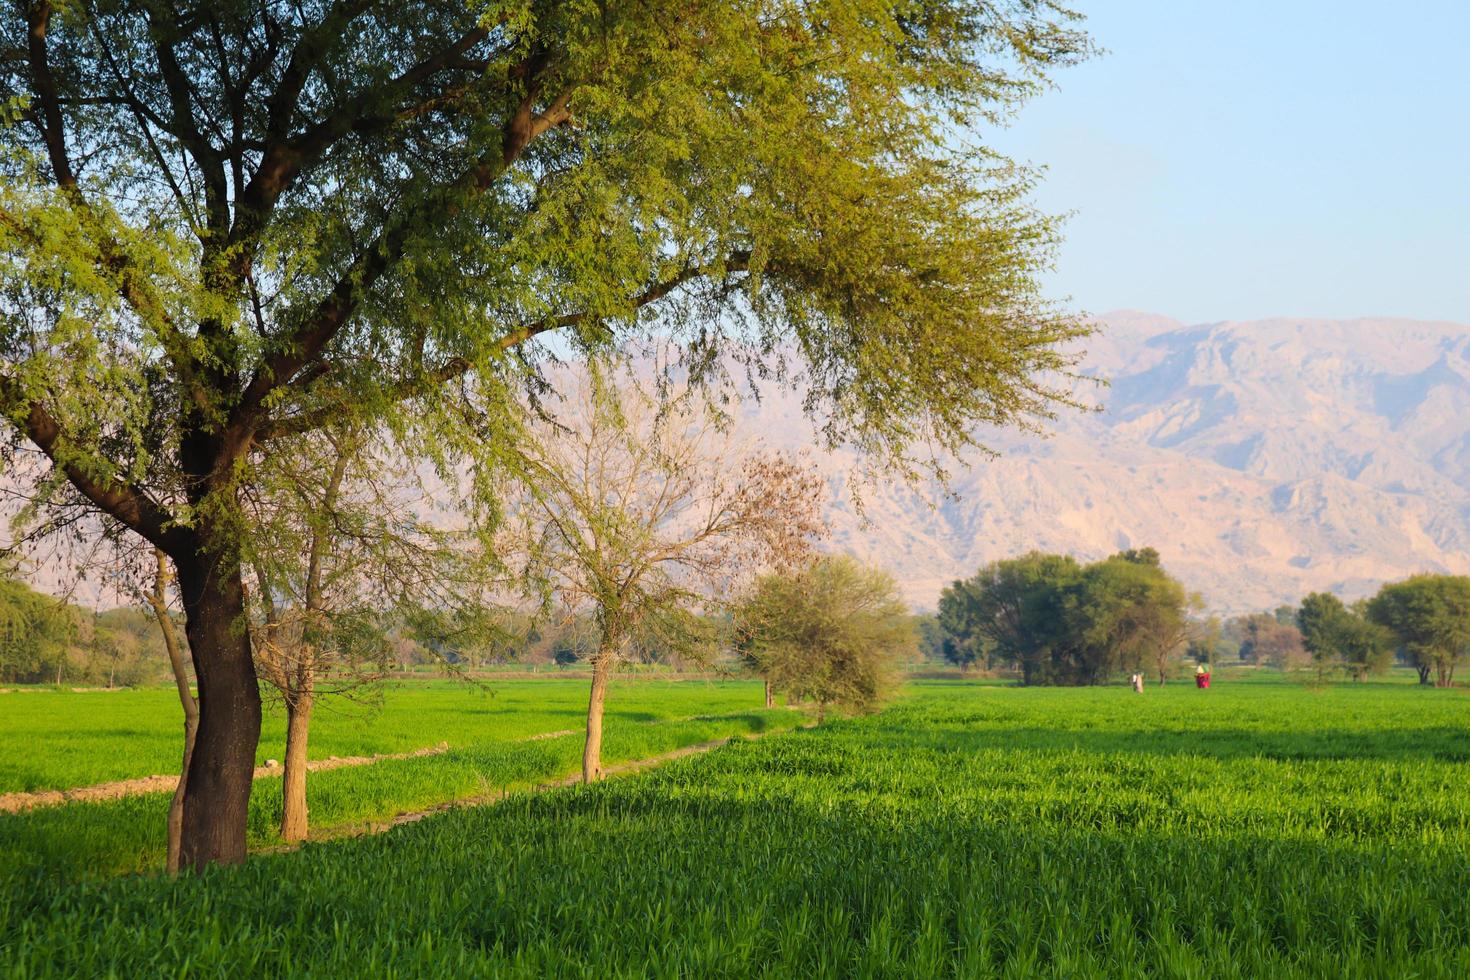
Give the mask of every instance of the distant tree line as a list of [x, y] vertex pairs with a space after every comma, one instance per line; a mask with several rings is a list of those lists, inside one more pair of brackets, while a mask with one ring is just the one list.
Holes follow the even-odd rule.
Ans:
[[955, 582], [943, 591], [936, 616], [915, 617], [919, 648], [924, 656], [969, 668], [977, 665], [1018, 670], [1026, 684], [1093, 685], [1123, 671], [1146, 670], [1164, 681], [1176, 659], [1212, 664], [1226, 659], [1286, 671], [1311, 671], [1320, 682], [1343, 674], [1358, 682], [1386, 672], [1397, 660], [1416, 669], [1421, 684], [1450, 687], [1457, 668], [1470, 661], [1470, 576], [1422, 574], [1384, 585], [1374, 596], [1348, 603], [1328, 592], [1308, 594], [1300, 604], [1225, 619], [1195, 616], [1202, 603], [1163, 569], [1153, 548], [1122, 552], [1085, 566], [1069, 556], [1036, 552], [986, 565], [972, 578]]
[[1083, 564], [1069, 556], [1036, 552], [988, 564], [970, 579], [955, 582], [942, 592], [936, 623], [928, 629], [927, 645], [937, 643], [946, 660], [964, 666], [981, 663], [1017, 669], [1027, 685], [1085, 685], [1101, 683], [1120, 671], [1145, 671], [1165, 683], [1172, 665], [1186, 654], [1197, 628], [1190, 614], [1201, 602], [1163, 568], [1154, 548], [1125, 550], [1097, 563]]
[[162, 638], [152, 612], [143, 607], [123, 607], [97, 612], [34, 590], [12, 573], [0, 573], [0, 683], [68, 683], [111, 687], [158, 683], [169, 676], [169, 665]]

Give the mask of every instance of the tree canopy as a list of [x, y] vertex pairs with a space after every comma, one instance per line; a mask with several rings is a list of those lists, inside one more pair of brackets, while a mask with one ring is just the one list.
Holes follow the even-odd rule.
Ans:
[[815, 702], [823, 716], [830, 705], [857, 711], [875, 709], [896, 685], [901, 664], [917, 652], [915, 628], [891, 575], [844, 555], [823, 557], [797, 572], [763, 575], [735, 610], [735, 630], [740, 649], [773, 689], [797, 701]]
[[1120, 670], [1151, 666], [1163, 681], [1172, 662], [1185, 649], [1192, 627], [1188, 614], [1195, 601], [1178, 581], [1166, 573], [1154, 548], [1126, 551], [1084, 566], [1069, 556], [1033, 552], [987, 565], [971, 579], [956, 582], [944, 590], [940, 600], [940, 622], [949, 642], [962, 649], [989, 642], [995, 658], [1020, 670], [1026, 684], [1093, 684]]
[[1426, 574], [1413, 576], [1401, 582], [1385, 585], [1367, 606], [1368, 616], [1388, 630], [1419, 671], [1421, 682], [1427, 683], [1432, 671], [1437, 686], [1447, 687], [1452, 683], [1455, 667], [1470, 658], [1470, 577]]
[[329, 424], [360, 424], [406, 455], [473, 478], [461, 500], [493, 515], [492, 476], [527, 395], [547, 393], [542, 368], [553, 352], [603, 358], [653, 334], [678, 341], [683, 368], [697, 381], [799, 379], [827, 436], [907, 467], [910, 447], [964, 445], [980, 424], [1032, 424], [1067, 399], [1068, 343], [1087, 329], [1044, 302], [1035, 283], [1057, 232], [1025, 199], [1034, 174], [989, 150], [983, 138], [1056, 70], [1090, 53], [1075, 16], [1053, 0], [786, 3], [782, 0], [620, 4], [477, 0], [171, 1], [32, 0], [3, 8], [0, 125], [0, 448], [11, 472], [31, 481], [31, 532], [99, 525], [145, 538], [174, 562], [202, 703], [184, 813], [186, 861], [243, 861], [246, 812], [260, 719], [238, 543], [251, 532], [241, 503], [282, 441]]

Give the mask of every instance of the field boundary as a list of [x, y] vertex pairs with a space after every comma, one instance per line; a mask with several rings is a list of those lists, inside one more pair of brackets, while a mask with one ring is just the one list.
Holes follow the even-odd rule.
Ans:
[[[389, 819], [332, 826], [309, 836], [308, 840], [289, 844], [280, 844], [253, 850], [251, 854], [277, 854], [296, 852], [304, 844], [317, 843], [377, 835], [403, 825], [419, 822], [425, 818], [459, 809], [494, 805], [506, 800], [512, 793], [528, 790], [535, 794], [580, 785], [582, 776], [579, 772], [529, 786], [503, 787], [491, 792], [444, 802], [422, 810], [400, 813]], [[785, 734], [813, 726], [808, 723], [790, 729], [734, 735], [681, 747], [658, 755], [632, 760], [607, 767], [604, 771], [604, 780], [637, 774], [685, 757], [706, 753], [736, 741], [755, 741], [768, 735]]]
[[[177, 786], [179, 775], [152, 775], [63, 790], [0, 793], [0, 813], [14, 813], [77, 802], [93, 802], [117, 799], [129, 796], [171, 791]], [[450, 750], [447, 741], [436, 745], [401, 753], [377, 754], [369, 756], [337, 756], [307, 761], [308, 773], [373, 764], [382, 761], [410, 759], [442, 754]], [[256, 780], [281, 776], [284, 768], [278, 764], [257, 766], [252, 775]]]

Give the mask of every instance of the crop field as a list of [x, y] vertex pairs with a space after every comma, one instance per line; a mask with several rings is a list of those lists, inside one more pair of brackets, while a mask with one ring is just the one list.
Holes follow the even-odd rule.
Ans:
[[[175, 691], [171, 687], [113, 691], [15, 690], [0, 696], [0, 793], [68, 788], [155, 774], [177, 773], [182, 743], [182, 714]], [[489, 741], [508, 741], [580, 726], [585, 718], [588, 681], [579, 679], [493, 680], [482, 682], [416, 681], [394, 684], [375, 702], [321, 701], [312, 724], [310, 758], [399, 753], [447, 742], [451, 748], [463, 748]], [[627, 679], [613, 692], [608, 705], [609, 724], [744, 712], [762, 705], [761, 685], [747, 681], [702, 682]], [[267, 710], [256, 764], [284, 755], [285, 723], [282, 711]]]
[[[464, 798], [485, 796], [577, 772], [582, 745], [579, 733], [531, 740], [532, 736], [580, 730], [586, 711], [587, 681], [559, 680], [497, 680], [487, 685], [411, 682], [388, 689], [378, 706], [324, 704], [314, 721], [309, 757], [395, 753], [448, 743], [447, 753], [313, 773], [307, 779], [313, 834], [360, 825]], [[0, 792], [63, 789], [111, 780], [178, 771], [182, 715], [171, 688], [121, 692], [30, 691], [0, 695]], [[89, 875], [151, 870], [163, 866], [168, 793], [152, 794], [0, 814], [0, 881], [24, 877], [40, 887]], [[785, 709], [765, 710], [758, 682], [629, 680], [615, 686], [608, 703], [604, 759], [611, 764], [647, 758], [702, 742], [793, 727], [803, 717]], [[251, 801], [250, 843], [255, 849], [275, 844], [281, 808], [281, 780], [257, 779]], [[257, 761], [282, 757], [284, 720], [268, 715]]]
[[317, 975], [888, 976], [1470, 976], [1470, 696], [1393, 684], [1341, 685], [1317, 691], [1296, 684], [1225, 683], [1206, 693], [1180, 684], [1139, 697], [1119, 688], [1044, 690], [924, 682], [883, 714], [734, 744], [599, 786], [514, 794], [496, 805], [452, 811], [372, 837], [324, 843], [175, 881], [145, 875], [72, 884], [15, 876], [0, 891], [0, 962], [16, 975], [309, 973]]

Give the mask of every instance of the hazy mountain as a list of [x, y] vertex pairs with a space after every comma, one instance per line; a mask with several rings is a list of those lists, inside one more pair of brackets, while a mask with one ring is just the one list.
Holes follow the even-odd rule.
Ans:
[[[1470, 358], [1470, 327], [1379, 318], [1338, 321], [1285, 319], [1189, 326], [1160, 317], [1122, 311], [1102, 318], [1103, 333], [1090, 341], [1085, 371], [1110, 380], [1110, 387], [1081, 392], [1102, 410], [1061, 417], [1048, 438], [1016, 433], [981, 434], [999, 458], [974, 458], [952, 469], [952, 499], [935, 487], [863, 486], [867, 524], [857, 518], [848, 490], [854, 460], [841, 452], [818, 458], [833, 488], [833, 544], [893, 569], [915, 605], [932, 606], [942, 585], [992, 559], [1039, 547], [1095, 559], [1125, 546], [1154, 545], [1172, 568], [1220, 610], [1237, 611], [1296, 601], [1305, 591], [1329, 589], [1351, 597], [1372, 591], [1380, 582], [1422, 570], [1470, 572]], [[811, 437], [792, 399], [774, 399], [750, 410], [747, 424], [794, 447]]]
[[[1111, 384], [1078, 392], [1101, 410], [1066, 413], [1046, 437], [1007, 431], [980, 434], [999, 457], [974, 457], [951, 469], [951, 497], [936, 486], [912, 487], [900, 482], [860, 486], [866, 521], [856, 511], [850, 484], [859, 467], [849, 452], [816, 454], [832, 489], [830, 548], [848, 550], [894, 571], [914, 605], [932, 608], [943, 585], [994, 559], [1038, 548], [1097, 559], [1123, 547], [1153, 545], [1176, 573], [1220, 611], [1243, 611], [1296, 601], [1307, 591], [1329, 589], [1350, 597], [1373, 591], [1380, 582], [1424, 570], [1470, 572], [1470, 326], [1385, 319], [1333, 321], [1284, 319], [1189, 326], [1145, 313], [1121, 312], [1102, 317], [1103, 332], [1089, 341], [1085, 370]], [[794, 395], [773, 392], [744, 408], [743, 433], [792, 448], [810, 447], [814, 434]], [[58, 565], [33, 569], [37, 584], [53, 589], [70, 575]], [[78, 596], [107, 604], [118, 601], [85, 586]]]

